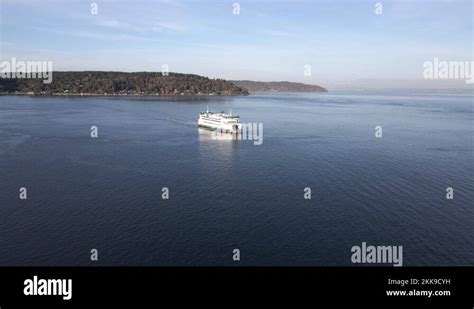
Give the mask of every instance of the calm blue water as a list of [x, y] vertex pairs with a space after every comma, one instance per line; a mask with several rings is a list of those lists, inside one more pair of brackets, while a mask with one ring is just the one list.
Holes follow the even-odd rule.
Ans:
[[[56, 98], [0, 97], [0, 265], [90, 265], [90, 249], [99, 249], [99, 261], [94, 265], [233, 265], [232, 249], [241, 249], [241, 265], [307, 265], [322, 266], [351, 265], [351, 247], [366, 242], [373, 245], [403, 245], [404, 266], [425, 265], [474, 265], [474, 210], [473, 123], [472, 96], [441, 94], [337, 92], [324, 94], [260, 94], [243, 97], [177, 98]], [[263, 145], [256, 146], [250, 141], [219, 141], [212, 139], [210, 131], [200, 131], [196, 126], [197, 114], [207, 107], [217, 110], [230, 110], [239, 114], [243, 122], [262, 122], [264, 127]], [[162, 186], [170, 187], [170, 200], [161, 200]], [[19, 187], [28, 188], [28, 200], [19, 200]], [[91, 125], [99, 126], [99, 139], [90, 138]], [[312, 187], [312, 200], [303, 199], [304, 187]], [[374, 138], [374, 127], [383, 126], [383, 138]], [[454, 200], [445, 199], [447, 186], [454, 188]]]

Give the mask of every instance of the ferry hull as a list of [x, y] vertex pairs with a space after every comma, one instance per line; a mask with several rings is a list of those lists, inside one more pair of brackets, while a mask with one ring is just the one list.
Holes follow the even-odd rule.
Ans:
[[199, 119], [198, 122], [198, 127], [214, 131], [218, 130], [219, 131], [229, 133], [236, 133], [236, 134], [240, 133], [241, 129], [241, 125], [240, 123], [234, 124], [215, 124], [206, 122], [205, 120]]

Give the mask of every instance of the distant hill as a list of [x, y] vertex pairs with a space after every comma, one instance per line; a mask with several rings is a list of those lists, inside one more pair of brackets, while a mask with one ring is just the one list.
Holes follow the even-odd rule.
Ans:
[[245, 80], [230, 81], [239, 87], [246, 88], [250, 92], [262, 92], [266, 91], [285, 92], [328, 92], [325, 88], [315, 85], [311, 85], [307, 84], [290, 82], [286, 81], [272, 82], [261, 82]]
[[45, 85], [41, 79], [8, 79], [0, 78], [0, 93], [7, 94], [60, 95], [157, 95], [248, 95], [248, 91], [229, 82], [222, 79], [211, 79], [202, 76], [190, 74], [169, 73], [169, 76], [163, 76], [161, 72], [136, 72], [132, 73], [116, 72], [90, 71], [78, 71], [74, 72], [53, 72], [52, 83]]

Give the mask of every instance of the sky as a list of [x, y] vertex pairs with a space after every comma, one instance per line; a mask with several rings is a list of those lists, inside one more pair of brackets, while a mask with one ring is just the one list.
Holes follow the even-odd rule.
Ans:
[[[423, 80], [423, 63], [437, 58], [448, 61], [473, 61], [473, 20], [474, 12], [472, 0], [404, 0], [388, 1], [340, 0], [231, 0], [129, 0], [0, 0], [0, 60], [8, 60], [15, 56], [18, 60], [52, 61], [54, 70], [67, 70], [160, 71], [165, 63], [171, 72], [189, 73], [234, 80], [285, 81], [302, 82], [330, 88], [465, 88], [465, 80]], [[235, 14], [236, 2], [239, 6], [241, 14]]]

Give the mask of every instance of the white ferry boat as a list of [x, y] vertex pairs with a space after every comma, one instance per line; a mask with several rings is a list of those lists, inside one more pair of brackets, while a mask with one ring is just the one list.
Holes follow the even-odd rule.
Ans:
[[241, 129], [240, 117], [238, 115], [234, 115], [231, 111], [227, 114], [223, 112], [213, 112], [208, 110], [204, 112], [200, 112], [198, 122], [198, 126], [204, 128], [212, 130], [220, 130], [221, 132], [236, 133], [240, 133]]

